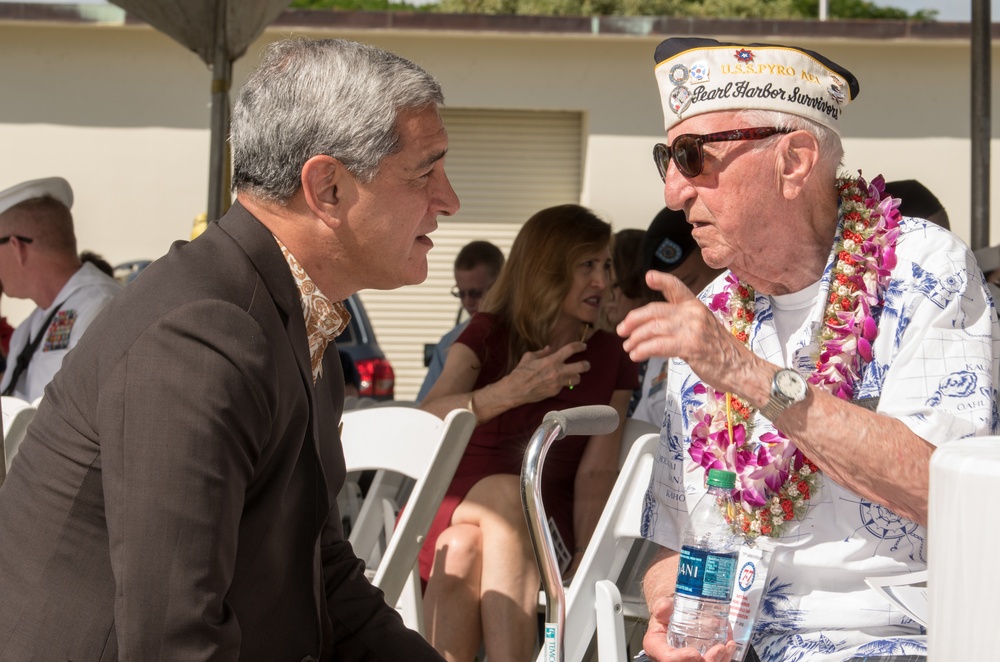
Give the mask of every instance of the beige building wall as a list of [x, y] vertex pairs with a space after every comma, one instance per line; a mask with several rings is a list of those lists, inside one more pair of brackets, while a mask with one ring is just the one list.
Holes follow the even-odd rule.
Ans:
[[[210, 73], [195, 55], [149, 27], [0, 21], [0, 189], [25, 179], [60, 174], [71, 182], [77, 195], [74, 210], [81, 249], [94, 249], [113, 263], [161, 256], [174, 240], [188, 238], [194, 216], [206, 210]], [[652, 74], [652, 52], [662, 36], [613, 36], [386, 30], [322, 31], [285, 28], [268, 30], [234, 66], [234, 95], [266, 42], [292, 34], [364, 40], [406, 56], [441, 79], [450, 108], [571, 111], [583, 114], [581, 203], [593, 207], [619, 227], [644, 227], [662, 205], [661, 183], [649, 156], [653, 143], [662, 140], [662, 116]], [[786, 41], [818, 50], [856, 73], [861, 82], [861, 95], [843, 116], [847, 168], [872, 176], [882, 172], [888, 179], [920, 178], [945, 203], [956, 233], [968, 242], [970, 234], [970, 123], [969, 46], [961, 40], [893, 41], [794, 38]], [[16, 324], [32, 306], [4, 298], [1, 310]], [[1000, 243], [1000, 200], [994, 195], [991, 238]], [[1000, 89], [1000, 58], [993, 54], [994, 89]], [[1000, 183], [1000, 167], [993, 167], [992, 183]]]

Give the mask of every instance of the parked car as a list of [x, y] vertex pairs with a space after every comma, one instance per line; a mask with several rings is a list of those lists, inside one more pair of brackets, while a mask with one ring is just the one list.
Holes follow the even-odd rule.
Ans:
[[146, 267], [151, 264], [151, 260], [136, 260], [114, 266], [114, 278], [123, 286], [129, 283]]
[[[392, 400], [394, 396], [395, 377], [393, 369], [379, 345], [369, 319], [359, 297], [355, 294], [343, 302], [352, 316], [347, 328], [336, 340], [337, 348], [347, 353], [353, 360], [360, 376], [359, 396], [379, 400]], [[151, 262], [147, 260], [137, 260], [115, 266], [115, 277], [124, 285], [132, 281]]]
[[359, 297], [355, 294], [348, 298], [344, 303], [351, 315], [351, 319], [346, 330], [336, 340], [337, 347], [349, 354], [356, 364], [361, 380], [358, 396], [382, 400], [393, 400], [395, 379], [393, 368], [378, 344], [373, 328]]

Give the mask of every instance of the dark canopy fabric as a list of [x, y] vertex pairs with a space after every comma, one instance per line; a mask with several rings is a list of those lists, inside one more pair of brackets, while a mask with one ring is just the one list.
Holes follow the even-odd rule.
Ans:
[[221, 48], [231, 62], [242, 56], [251, 42], [258, 37], [265, 28], [275, 20], [288, 5], [291, 0], [110, 0], [114, 4], [166, 34], [196, 53], [206, 64], [213, 65], [216, 60], [217, 48]]
[[228, 136], [230, 115], [229, 92], [231, 85], [232, 63], [244, 54], [249, 45], [289, 4], [290, 0], [109, 0], [154, 27], [196, 53], [212, 69], [209, 189], [207, 210], [209, 220], [219, 219], [230, 205]]

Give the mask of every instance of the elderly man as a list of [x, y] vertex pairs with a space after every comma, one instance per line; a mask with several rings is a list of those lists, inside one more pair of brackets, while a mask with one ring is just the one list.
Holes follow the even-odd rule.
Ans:
[[342, 531], [335, 498], [345, 479], [338, 430], [345, 384], [333, 340], [348, 320], [340, 301], [362, 288], [393, 288], [424, 280], [436, 218], [456, 212], [459, 203], [443, 168], [448, 138], [438, 112], [443, 97], [437, 81], [413, 63], [370, 46], [341, 40], [289, 40], [272, 45], [234, 104], [232, 132], [236, 204], [194, 241], [177, 244], [109, 305], [53, 382], [0, 494], [0, 660], [301, 660], [440, 659], [418, 634], [407, 629], [368, 580]]
[[[489, 241], [475, 240], [462, 247], [454, 261], [454, 276], [456, 284], [452, 289], [452, 294], [460, 300], [462, 308], [470, 317], [478, 312], [479, 306], [486, 293], [495, 281], [505, 261], [502, 251]], [[457, 325], [442, 337], [434, 347], [427, 374], [416, 398], [418, 402], [422, 401], [440, 376], [443, 369], [447, 353], [451, 346], [468, 325], [468, 319]]]
[[[665, 421], [643, 520], [644, 534], [664, 547], [645, 574], [644, 589], [652, 617], [643, 644], [653, 660], [728, 660], [736, 644], [714, 645], [704, 652], [669, 647], [667, 640], [678, 561], [682, 529], [710, 467], [737, 472], [735, 524], [763, 555], [745, 581], [767, 579], [761, 600], [740, 605], [756, 622], [751, 641], [761, 660], [921, 659], [927, 653], [922, 628], [866, 587], [865, 577], [902, 574], [926, 568], [929, 459], [937, 444], [994, 432], [998, 330], [982, 276], [969, 249], [946, 230], [919, 219], [901, 218], [892, 199], [880, 199], [881, 177], [839, 176], [841, 115], [860, 90], [853, 74], [816, 53], [783, 46], [723, 44], [707, 38], [666, 39], [656, 50], [656, 76], [662, 97], [668, 141], [654, 149], [668, 207], [684, 210], [707, 265], [729, 269], [697, 298], [673, 275], [650, 272], [646, 281], [667, 299], [632, 312], [618, 328], [634, 360], [671, 356]], [[735, 639], [750, 637], [750, 627], [736, 627]]]
[[9, 297], [30, 299], [38, 306], [17, 328], [11, 338], [9, 358], [0, 388], [0, 394], [17, 397], [30, 402], [42, 396], [45, 387], [59, 370], [66, 355], [79, 341], [96, 316], [121, 288], [114, 279], [89, 262], [83, 263], [78, 255], [72, 215], [73, 193], [69, 183], [60, 176], [23, 182], [0, 192], [0, 282]]

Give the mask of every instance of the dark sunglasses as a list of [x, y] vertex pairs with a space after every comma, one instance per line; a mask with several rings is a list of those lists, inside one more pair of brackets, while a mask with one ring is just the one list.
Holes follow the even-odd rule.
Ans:
[[461, 299], [467, 298], [475, 300], [481, 299], [485, 295], [485, 290], [461, 290], [456, 286], [451, 289], [452, 296]]
[[23, 243], [33, 243], [33, 238], [16, 235], [8, 235], [6, 236], [0, 237], [0, 245], [6, 244], [10, 241], [12, 237], [16, 237], [20, 241]]
[[687, 134], [677, 136], [669, 146], [663, 143], [657, 143], [653, 149], [653, 159], [664, 182], [669, 162], [672, 159], [681, 175], [691, 178], [701, 174], [704, 166], [704, 158], [703, 147], [704, 143], [758, 140], [770, 137], [774, 135], [790, 133], [791, 130], [772, 127], [758, 127], [732, 130], [701, 135]]

